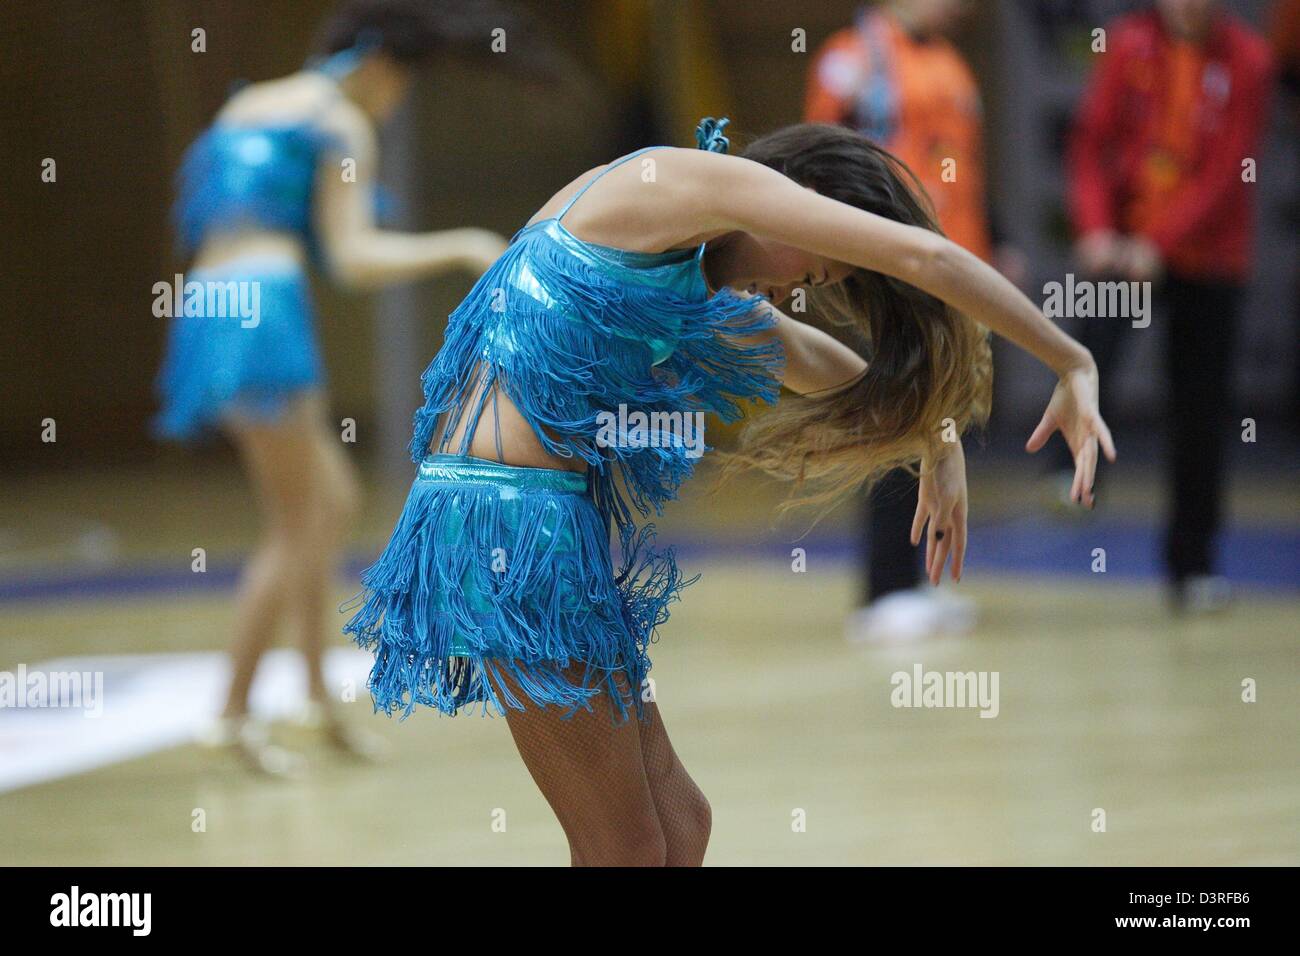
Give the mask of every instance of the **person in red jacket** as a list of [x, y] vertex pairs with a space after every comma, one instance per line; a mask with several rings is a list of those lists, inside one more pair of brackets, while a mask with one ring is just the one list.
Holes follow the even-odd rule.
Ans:
[[[1271, 84], [1270, 52], [1264, 40], [1213, 0], [1158, 0], [1154, 9], [1121, 18], [1107, 27], [1107, 49], [1101, 54], [1077, 115], [1068, 157], [1069, 199], [1079, 265], [1090, 277], [1152, 282], [1162, 323], [1170, 392], [1171, 453], [1169, 463], [1172, 501], [1165, 538], [1165, 558], [1176, 604], [1189, 611], [1213, 610], [1227, 603], [1227, 582], [1214, 575], [1214, 543], [1221, 524], [1227, 442], [1235, 427], [1231, 409], [1230, 379], [1240, 299], [1251, 270], [1255, 170]], [[1105, 376], [1115, 359], [1125, 320], [1110, 318], [1093, 321], [1082, 333]]]

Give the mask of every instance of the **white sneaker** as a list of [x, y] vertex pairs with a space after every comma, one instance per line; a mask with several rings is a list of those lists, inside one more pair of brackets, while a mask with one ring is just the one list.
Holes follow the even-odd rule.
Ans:
[[852, 643], [905, 644], [933, 637], [941, 633], [943, 616], [939, 604], [925, 591], [914, 589], [891, 593], [854, 612], [848, 622], [848, 638]]
[[1232, 602], [1233, 594], [1229, 581], [1224, 577], [1212, 575], [1191, 575], [1175, 585], [1174, 598], [1176, 610], [1189, 615], [1200, 616], [1220, 613], [1226, 610]]
[[977, 603], [970, 598], [964, 597], [946, 588], [932, 588], [930, 593], [939, 606], [942, 619], [942, 629], [945, 634], [951, 636], [964, 636], [974, 630], [978, 617]]
[[955, 636], [969, 633], [976, 623], [975, 602], [940, 589], [924, 586], [920, 588], [894, 592], [853, 613], [846, 623], [846, 637], [852, 643], [904, 644], [945, 635]]

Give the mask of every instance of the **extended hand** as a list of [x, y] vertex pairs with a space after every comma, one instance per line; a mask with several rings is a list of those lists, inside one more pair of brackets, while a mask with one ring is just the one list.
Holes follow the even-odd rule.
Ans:
[[1115, 462], [1116, 454], [1110, 431], [1098, 412], [1099, 385], [1096, 367], [1090, 361], [1088, 366], [1069, 371], [1058, 381], [1043, 417], [1026, 444], [1026, 450], [1032, 454], [1042, 448], [1053, 433], [1059, 429], [1074, 457], [1076, 468], [1070, 499], [1091, 508], [1095, 504], [1092, 491], [1100, 446], [1108, 461]]
[[963, 447], [959, 442], [936, 462], [922, 461], [918, 492], [918, 502], [911, 533], [911, 541], [914, 546], [919, 544], [922, 531], [928, 526], [926, 542], [926, 574], [932, 584], [937, 585], [941, 579], [948, 556], [952, 557], [951, 575], [954, 581], [959, 581], [962, 573], [967, 537], [967, 490]]

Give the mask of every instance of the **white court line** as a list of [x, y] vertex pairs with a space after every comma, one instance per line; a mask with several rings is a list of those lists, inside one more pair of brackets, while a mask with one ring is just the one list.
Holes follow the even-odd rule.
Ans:
[[[210, 725], [223, 706], [229, 678], [229, 665], [225, 653], [90, 656], [61, 659], [26, 665], [26, 674], [59, 672], [103, 674], [102, 713], [97, 718], [77, 707], [0, 706], [0, 793], [103, 767], [190, 742]], [[275, 649], [263, 656], [251, 693], [251, 710], [259, 719], [274, 720], [297, 715], [307, 700], [306, 673], [299, 653], [289, 649]], [[359, 701], [369, 702], [366, 681], [374, 656], [361, 650], [339, 648], [328, 651], [324, 664], [327, 683], [340, 688], [350, 681]]]

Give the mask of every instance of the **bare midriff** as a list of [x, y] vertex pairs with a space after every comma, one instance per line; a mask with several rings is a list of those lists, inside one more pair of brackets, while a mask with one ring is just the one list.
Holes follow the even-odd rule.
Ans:
[[193, 269], [213, 269], [234, 261], [251, 257], [280, 260], [300, 266], [305, 266], [306, 254], [301, 238], [291, 233], [271, 231], [257, 228], [243, 229], [215, 232], [204, 239], [192, 263]]
[[[493, 394], [488, 397], [476, 422], [467, 454], [474, 457], [497, 461], [516, 466], [555, 469], [581, 473], [587, 470], [587, 463], [580, 457], [560, 457], [546, 451], [528, 422], [499, 387], [493, 386]], [[444, 443], [436, 436], [427, 450], [431, 454], [443, 449], [455, 453], [460, 452], [469, 421], [456, 423], [449, 442]], [[464, 403], [466, 409], [477, 409], [482, 386], [475, 388]]]

